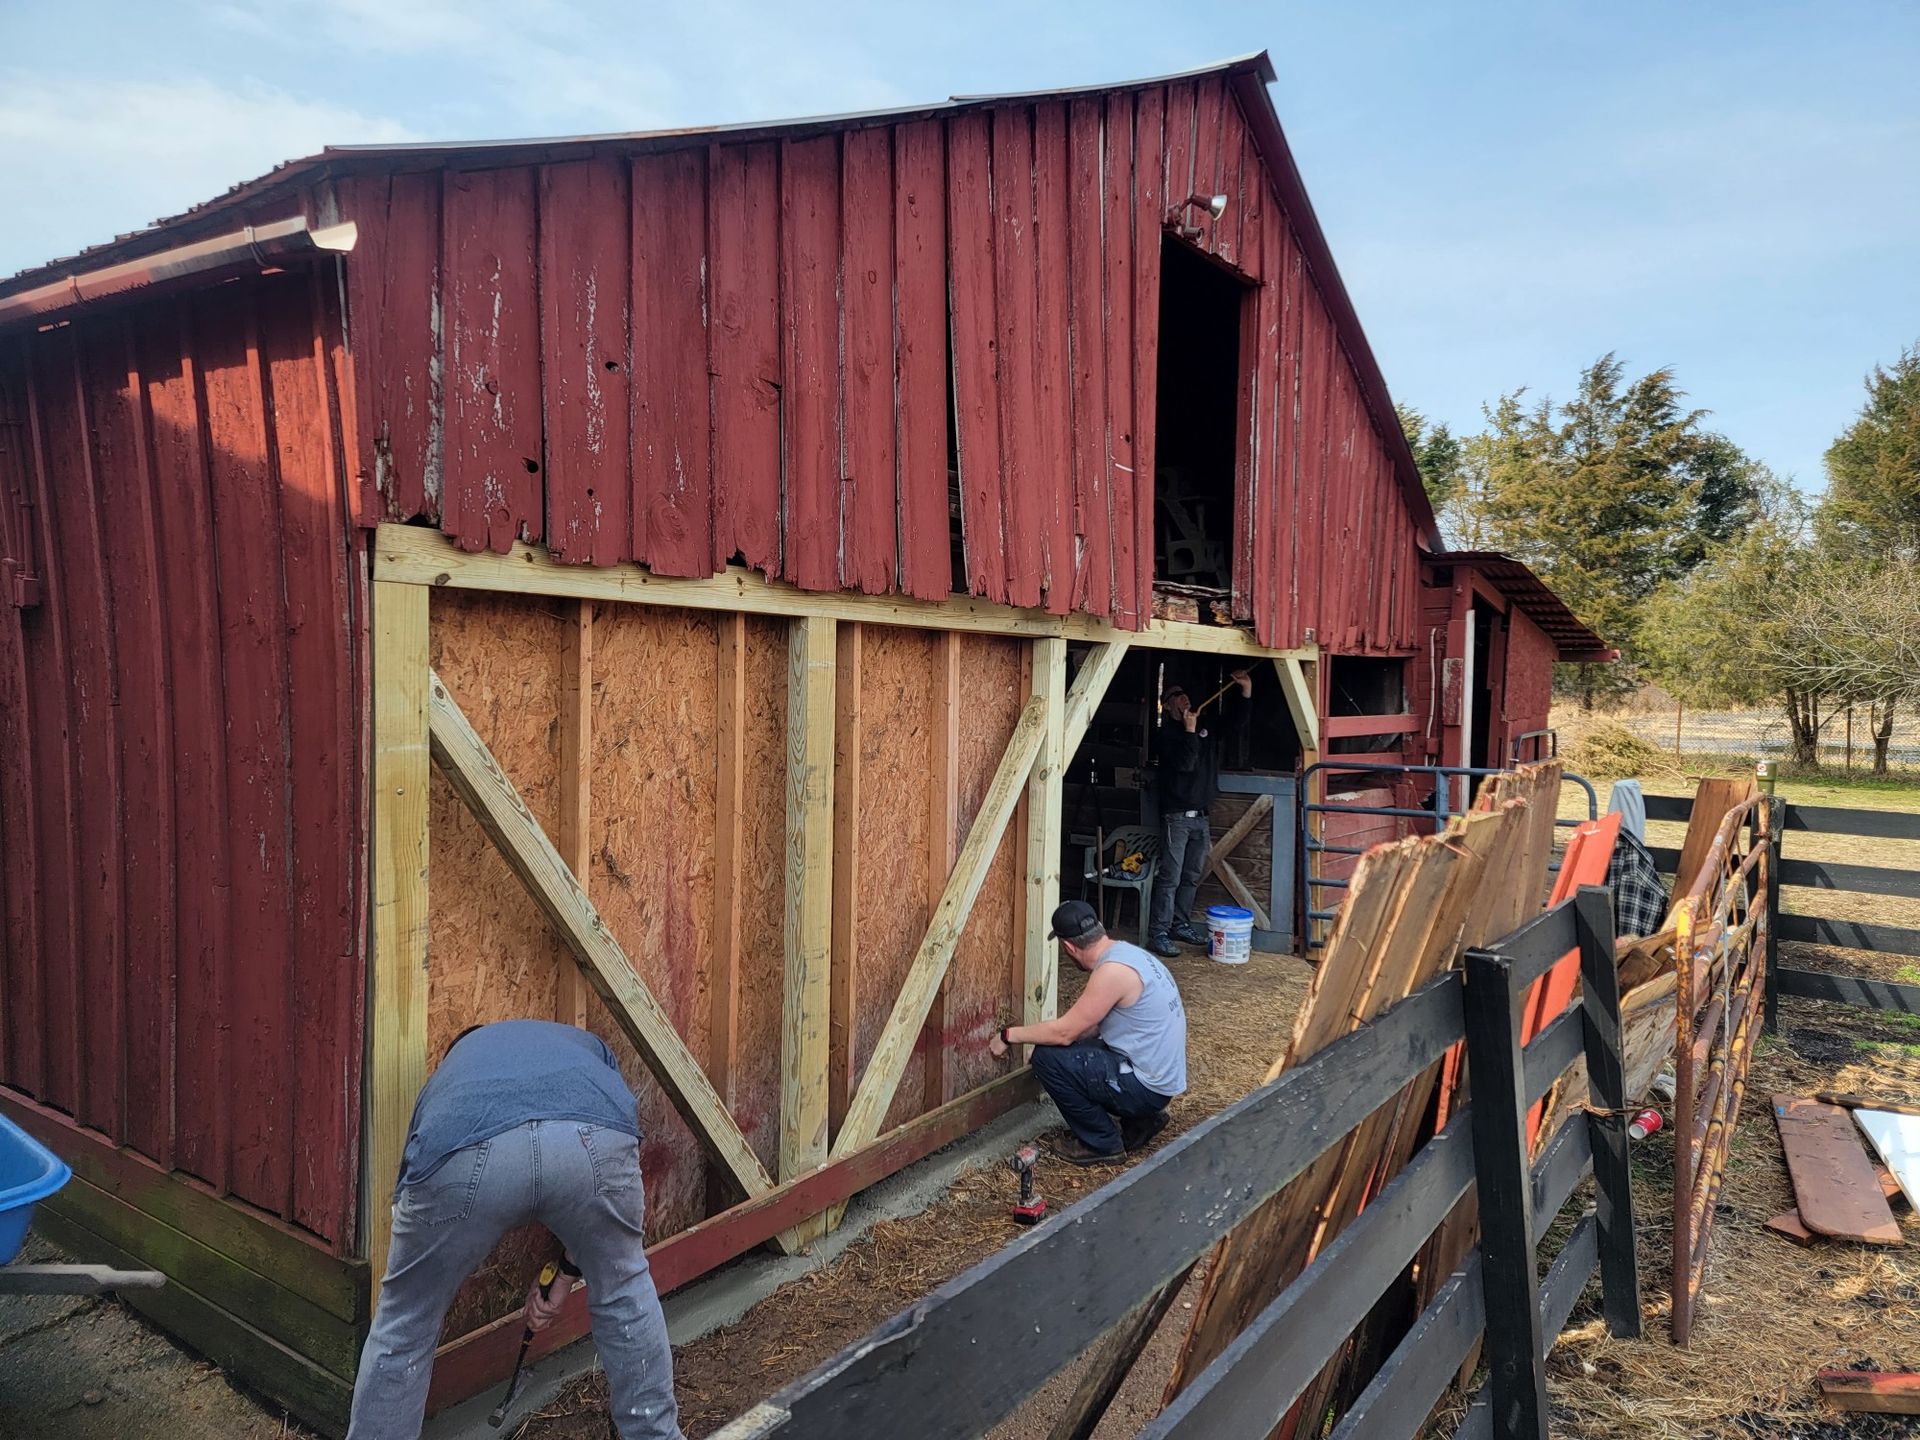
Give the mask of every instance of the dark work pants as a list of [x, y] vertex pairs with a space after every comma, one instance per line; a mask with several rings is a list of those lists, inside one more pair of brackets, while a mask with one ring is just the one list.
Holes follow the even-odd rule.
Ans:
[[1205, 813], [1197, 816], [1169, 815], [1162, 820], [1162, 852], [1155, 880], [1155, 889], [1149, 933], [1152, 938], [1167, 935], [1173, 924], [1191, 921], [1197, 888], [1205, 872], [1210, 849], [1210, 822]]
[[1033, 1046], [1030, 1066], [1060, 1111], [1072, 1133], [1091, 1149], [1104, 1154], [1119, 1154], [1124, 1149], [1119, 1121], [1143, 1119], [1166, 1108], [1169, 1098], [1148, 1090], [1132, 1072], [1121, 1073], [1123, 1057], [1095, 1038], [1067, 1046]]

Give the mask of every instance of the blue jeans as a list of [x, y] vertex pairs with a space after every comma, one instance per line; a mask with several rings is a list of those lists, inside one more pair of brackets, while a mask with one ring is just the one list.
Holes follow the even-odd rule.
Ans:
[[403, 1188], [395, 1202], [389, 1261], [356, 1378], [348, 1440], [415, 1440], [421, 1431], [434, 1354], [448, 1306], [459, 1286], [508, 1230], [538, 1220], [559, 1238], [585, 1278], [594, 1339], [608, 1378], [613, 1422], [621, 1440], [680, 1440], [667, 1330], [644, 1250], [642, 1185], [636, 1139], [617, 1131], [571, 1121], [534, 1121], [455, 1152], [425, 1181]]
[[1124, 1148], [1119, 1120], [1142, 1120], [1166, 1108], [1170, 1099], [1146, 1088], [1131, 1071], [1122, 1072], [1123, 1057], [1097, 1039], [1087, 1039], [1068, 1046], [1034, 1046], [1030, 1061], [1031, 1068], [1061, 1113], [1072, 1133], [1091, 1149], [1102, 1154], [1120, 1154]]
[[1198, 886], [1205, 872], [1211, 844], [1210, 821], [1205, 813], [1198, 816], [1168, 815], [1162, 819], [1162, 852], [1156, 876], [1149, 935], [1154, 938], [1168, 935], [1173, 923], [1191, 921]]

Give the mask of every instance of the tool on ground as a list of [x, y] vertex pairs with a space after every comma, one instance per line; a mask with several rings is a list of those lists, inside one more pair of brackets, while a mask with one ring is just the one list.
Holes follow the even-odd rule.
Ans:
[[1046, 1213], [1046, 1201], [1035, 1192], [1034, 1172], [1039, 1153], [1035, 1145], [1022, 1146], [1011, 1158], [1009, 1164], [1019, 1178], [1020, 1187], [1019, 1200], [1010, 1210], [1011, 1217], [1018, 1223], [1030, 1225], [1038, 1223]]
[[[524, 1367], [535, 1332], [530, 1322], [524, 1327], [521, 1343], [505, 1395], [488, 1418], [489, 1427], [500, 1428], [521, 1384]], [[540, 1270], [537, 1283], [543, 1297], [550, 1297], [551, 1287], [563, 1272], [571, 1278], [579, 1276], [580, 1271], [565, 1260], [547, 1262]]]

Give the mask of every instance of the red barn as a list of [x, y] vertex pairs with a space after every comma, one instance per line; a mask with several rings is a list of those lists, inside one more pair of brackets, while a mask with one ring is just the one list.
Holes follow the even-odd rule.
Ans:
[[[47, 1227], [76, 1251], [164, 1267], [174, 1283], [142, 1301], [162, 1323], [323, 1428], [339, 1429], [384, 1244], [388, 1193], [417, 1086], [460, 1027], [509, 1015], [560, 1015], [606, 1033], [640, 1089], [657, 1272], [668, 1289], [762, 1242], [804, 1245], [853, 1193], [1032, 1093], [984, 1048], [1000, 1019], [1050, 1012], [1056, 978], [1044, 920], [1094, 812], [1151, 821], [1137, 767], [1167, 669], [1202, 680], [1256, 660], [1260, 718], [1222, 802], [1223, 828], [1266, 793], [1273, 821], [1239, 859], [1270, 937], [1293, 934], [1293, 779], [1327, 742], [1381, 732], [1393, 757], [1424, 754], [1408, 691], [1453, 618], [1422, 558], [1439, 546], [1418, 474], [1277, 122], [1264, 55], [1164, 80], [781, 124], [522, 143], [328, 149], [137, 234], [0, 283], [0, 850], [4, 953], [0, 1105], [74, 1163]], [[472, 1393], [510, 1362], [530, 1245], [516, 1237], [457, 1302], [435, 1403]], [[1546, 648], [1513, 641], [1535, 695], [1508, 715], [1544, 713]]]

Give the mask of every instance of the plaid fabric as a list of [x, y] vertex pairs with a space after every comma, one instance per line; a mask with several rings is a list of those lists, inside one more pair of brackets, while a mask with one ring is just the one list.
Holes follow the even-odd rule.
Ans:
[[1639, 840], [1622, 830], [1617, 840], [1609, 866], [1607, 882], [1612, 892], [1616, 936], [1637, 936], [1656, 934], [1669, 908], [1666, 887], [1649, 852]]

